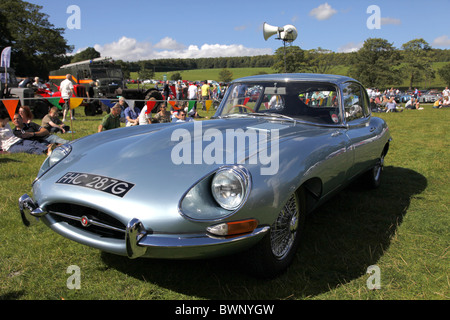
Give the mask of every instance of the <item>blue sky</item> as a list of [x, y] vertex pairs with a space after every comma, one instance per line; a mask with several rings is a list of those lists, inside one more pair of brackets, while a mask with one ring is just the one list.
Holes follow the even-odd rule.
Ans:
[[[274, 36], [265, 41], [263, 37], [262, 26], [264, 22], [275, 26], [294, 25], [298, 31], [298, 38], [291, 44], [306, 49], [315, 49], [319, 47], [337, 52], [346, 52], [359, 49], [367, 38], [384, 38], [398, 48], [404, 43], [417, 38], [422, 38], [434, 48], [450, 49], [450, 0], [431, 0], [427, 1], [409, 0], [330, 0], [326, 1], [306, 0], [238, 0], [215, 1], [171, 0], [167, 1], [137, 0], [27, 0], [43, 7], [42, 12], [48, 14], [50, 22], [56, 27], [65, 28], [64, 36], [77, 52], [88, 47], [94, 47], [102, 56], [131, 61], [165, 58], [192, 58], [226, 56], [244, 56], [264, 54], [271, 54], [284, 44]], [[367, 12], [370, 5], [376, 5], [380, 11], [380, 24], [378, 29], [368, 28], [367, 21], [374, 23], [374, 11]], [[80, 15], [76, 17], [76, 12], [68, 9], [72, 4], [79, 8]], [[79, 29], [67, 28], [76, 22], [80, 22]]]

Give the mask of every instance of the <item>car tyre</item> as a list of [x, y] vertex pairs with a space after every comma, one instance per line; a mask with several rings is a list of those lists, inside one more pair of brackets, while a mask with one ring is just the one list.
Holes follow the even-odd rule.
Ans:
[[85, 107], [85, 115], [88, 116], [94, 116], [96, 113], [96, 107], [94, 103], [88, 103]]
[[145, 94], [145, 100], [149, 100], [151, 98], [155, 98], [155, 99], [160, 101], [164, 100], [162, 94], [156, 89], [149, 89]]
[[381, 178], [384, 166], [384, 161], [385, 155], [384, 152], [378, 160], [376, 165], [371, 169], [366, 172], [363, 176], [364, 181], [366, 185], [370, 188], [374, 189], [379, 187], [381, 183]]
[[302, 187], [291, 195], [273, 223], [267, 235], [256, 245], [244, 254], [250, 272], [260, 278], [272, 278], [285, 271], [292, 262], [296, 254], [298, 248], [306, 214], [305, 195]]
[[37, 100], [33, 109], [33, 114], [36, 119], [41, 119], [46, 115], [48, 114], [49, 110], [49, 105], [45, 102], [42, 100]]

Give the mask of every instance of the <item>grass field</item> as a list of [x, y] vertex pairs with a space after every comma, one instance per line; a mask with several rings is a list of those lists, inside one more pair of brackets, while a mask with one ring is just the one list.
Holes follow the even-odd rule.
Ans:
[[[181, 74], [183, 80], [194, 81], [215, 80], [219, 81], [219, 74], [223, 69], [196, 69], [194, 70], [185, 70], [177, 71]], [[229, 68], [228, 70], [232, 72], [232, 78], [235, 79], [247, 76], [256, 75], [260, 73], [274, 73], [273, 69], [260, 67], [261, 68]], [[154, 79], [162, 80], [165, 74], [168, 80], [170, 80], [173, 73], [177, 72], [176, 70], [171, 72], [155, 72]], [[133, 80], [138, 78], [138, 72], [131, 72], [130, 76]]]
[[[113, 299], [190, 300], [228, 299], [311, 300], [450, 300], [449, 248], [450, 244], [449, 162], [450, 156], [449, 131], [450, 109], [434, 109], [427, 104], [424, 110], [407, 110], [402, 113], [391, 113], [378, 115], [387, 120], [393, 139], [386, 162], [382, 184], [377, 190], [360, 190], [357, 184], [351, 185], [315, 212], [307, 221], [300, 248], [292, 265], [286, 273], [275, 279], [262, 281], [242, 272], [235, 257], [211, 260], [181, 261], [140, 259], [134, 260], [105, 253], [65, 239], [41, 224], [31, 228], [24, 227], [20, 218], [17, 201], [20, 195], [31, 192], [31, 185], [45, 157], [24, 154], [0, 155], [0, 299], [9, 300]], [[77, 120], [73, 122], [74, 138], [94, 133], [102, 117], [84, 117], [82, 108], [77, 108]], [[370, 275], [366, 273], [368, 266], [379, 266], [380, 290], [370, 290], [367, 285]], [[81, 273], [80, 289], [69, 289], [67, 284], [72, 272], [66, 272], [70, 266], [78, 266]], [[72, 140], [71, 134], [65, 134], [66, 139]]]

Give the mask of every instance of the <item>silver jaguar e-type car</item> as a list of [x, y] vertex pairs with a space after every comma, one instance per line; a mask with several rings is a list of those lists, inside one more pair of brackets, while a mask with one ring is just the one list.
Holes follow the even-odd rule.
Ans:
[[104, 251], [133, 258], [142, 257], [180, 259], [204, 258], [242, 252], [254, 272], [263, 276], [275, 276], [288, 267], [296, 253], [305, 216], [356, 177], [362, 177], [370, 188], [379, 186], [384, 160], [391, 140], [387, 125], [382, 119], [371, 116], [367, 92], [358, 81], [345, 76], [306, 74], [276, 74], [241, 78], [232, 82], [214, 116], [211, 120], [143, 125], [116, 129], [90, 135], [59, 147], [45, 160], [32, 186], [32, 197], [24, 195], [18, 200], [22, 219], [27, 226], [39, 220], [64, 237]]

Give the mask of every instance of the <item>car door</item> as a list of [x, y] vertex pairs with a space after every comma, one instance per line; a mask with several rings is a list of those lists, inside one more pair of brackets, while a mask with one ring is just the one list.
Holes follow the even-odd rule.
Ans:
[[368, 96], [364, 88], [358, 82], [349, 81], [342, 87], [343, 93], [344, 115], [347, 126], [346, 134], [349, 140], [348, 151], [351, 152], [353, 159], [353, 164], [349, 169], [347, 173], [347, 178], [350, 179], [369, 168], [374, 162], [371, 143], [373, 139], [375, 127], [370, 125], [370, 112]]

